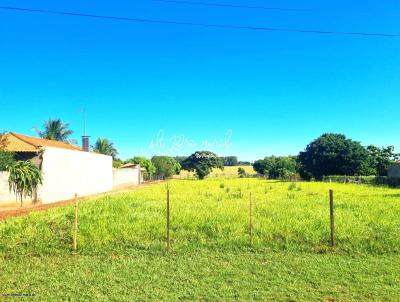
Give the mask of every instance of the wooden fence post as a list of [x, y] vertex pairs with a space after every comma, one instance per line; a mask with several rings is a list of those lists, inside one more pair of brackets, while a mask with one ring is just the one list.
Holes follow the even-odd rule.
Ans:
[[252, 194], [250, 191], [250, 195], [249, 210], [249, 231], [250, 245], [254, 244], [253, 243], [253, 220], [252, 213], [253, 209], [252, 208]]
[[331, 238], [331, 246], [334, 247], [335, 245], [335, 234], [334, 217], [334, 203], [333, 194], [333, 190], [329, 190], [330, 204], [330, 220]]
[[73, 236], [73, 250], [76, 251], [77, 247], [77, 242], [78, 224], [78, 205], [77, 194], [75, 194], [75, 198], [74, 213], [74, 219]]
[[166, 214], [166, 249], [168, 253], [170, 250], [170, 192], [168, 188], [167, 191], [167, 197]]

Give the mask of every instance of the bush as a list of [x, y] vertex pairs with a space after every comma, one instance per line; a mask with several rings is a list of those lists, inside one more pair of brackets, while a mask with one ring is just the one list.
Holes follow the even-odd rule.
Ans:
[[9, 189], [14, 192], [14, 193], [20, 201], [22, 206], [23, 197], [24, 198], [28, 197], [26, 196], [32, 197], [36, 194], [37, 188], [42, 182], [42, 178], [41, 171], [30, 161], [18, 161], [14, 162], [7, 166], [7, 169], [10, 174], [9, 177]]
[[123, 165], [123, 161], [119, 159], [115, 159], [117, 160], [113, 160], [113, 168], [119, 168]]
[[14, 153], [10, 152], [8, 152], [0, 151], [0, 171], [5, 171], [8, 165], [9, 165], [15, 161], [14, 158]]
[[281, 156], [283, 157], [270, 156], [265, 158], [261, 160], [257, 160], [253, 165], [254, 170], [260, 174], [265, 175], [269, 178], [274, 179], [288, 179], [296, 174], [297, 167], [296, 158], [292, 156]]
[[383, 176], [350, 176], [335, 175], [331, 176], [324, 176], [322, 180], [326, 182], [349, 183], [367, 184], [370, 185], [385, 185], [391, 187], [400, 187], [400, 178], [395, 178]]
[[246, 172], [244, 168], [240, 167], [238, 169], [238, 175], [241, 179], [242, 178], [246, 177]]

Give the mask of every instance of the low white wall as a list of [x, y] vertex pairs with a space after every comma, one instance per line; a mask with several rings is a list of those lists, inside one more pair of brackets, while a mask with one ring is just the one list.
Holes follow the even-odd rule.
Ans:
[[112, 157], [88, 152], [46, 147], [43, 156], [42, 170], [43, 180], [43, 185], [41, 189], [40, 196], [42, 203], [50, 203], [74, 198], [75, 192], [80, 196], [86, 196], [111, 191], [113, 186]]
[[139, 185], [140, 183], [140, 166], [138, 166], [134, 168], [130, 168], [114, 169], [113, 172], [113, 186], [114, 188], [126, 185]]
[[[0, 204], [4, 204], [13, 203], [17, 202], [20, 203], [20, 200], [17, 201], [15, 194], [9, 191], [9, 182], [8, 184], [9, 173], [7, 172], [0, 171]], [[33, 202], [33, 198], [26, 198], [22, 200], [25, 203], [29, 203]]]

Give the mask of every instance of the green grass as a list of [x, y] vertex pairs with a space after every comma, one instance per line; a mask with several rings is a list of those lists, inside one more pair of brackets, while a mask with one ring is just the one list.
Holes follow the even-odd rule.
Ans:
[[[169, 183], [171, 194], [171, 232], [173, 253], [167, 254], [164, 250], [165, 224], [165, 198], [166, 184], [155, 185], [132, 192], [98, 198], [79, 205], [78, 251], [74, 255], [71, 250], [73, 207], [51, 209], [47, 212], [33, 213], [28, 216], [10, 219], [0, 224], [0, 294], [17, 292], [34, 293], [39, 300], [143, 300], [260, 300], [295, 301], [400, 301], [400, 190], [345, 184], [276, 182], [257, 179], [233, 179], [211, 178], [204, 181], [188, 180], [174, 180]], [[329, 208], [328, 191], [331, 187], [335, 193], [337, 248], [329, 248]], [[254, 245], [249, 246], [248, 225], [249, 195], [251, 191], [254, 199]]]
[[[256, 172], [253, 168], [253, 166], [225, 166], [223, 170], [222, 170], [218, 168], [213, 169], [209, 176], [207, 177], [211, 178], [216, 177], [233, 178], [237, 178], [238, 176], [238, 168], [240, 167], [244, 169], [246, 173], [247, 174], [251, 176], [256, 174]], [[179, 175], [175, 175], [174, 178], [177, 179], [185, 179], [190, 178], [194, 179], [195, 177], [195, 173], [182, 170]]]

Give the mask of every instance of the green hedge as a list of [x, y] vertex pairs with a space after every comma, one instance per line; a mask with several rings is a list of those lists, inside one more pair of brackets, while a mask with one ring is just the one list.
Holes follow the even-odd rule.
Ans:
[[323, 177], [323, 181], [327, 182], [350, 183], [366, 184], [375, 185], [386, 185], [392, 187], [400, 187], [400, 178], [395, 178], [383, 176], [348, 176], [334, 175], [332, 176], [325, 176]]

